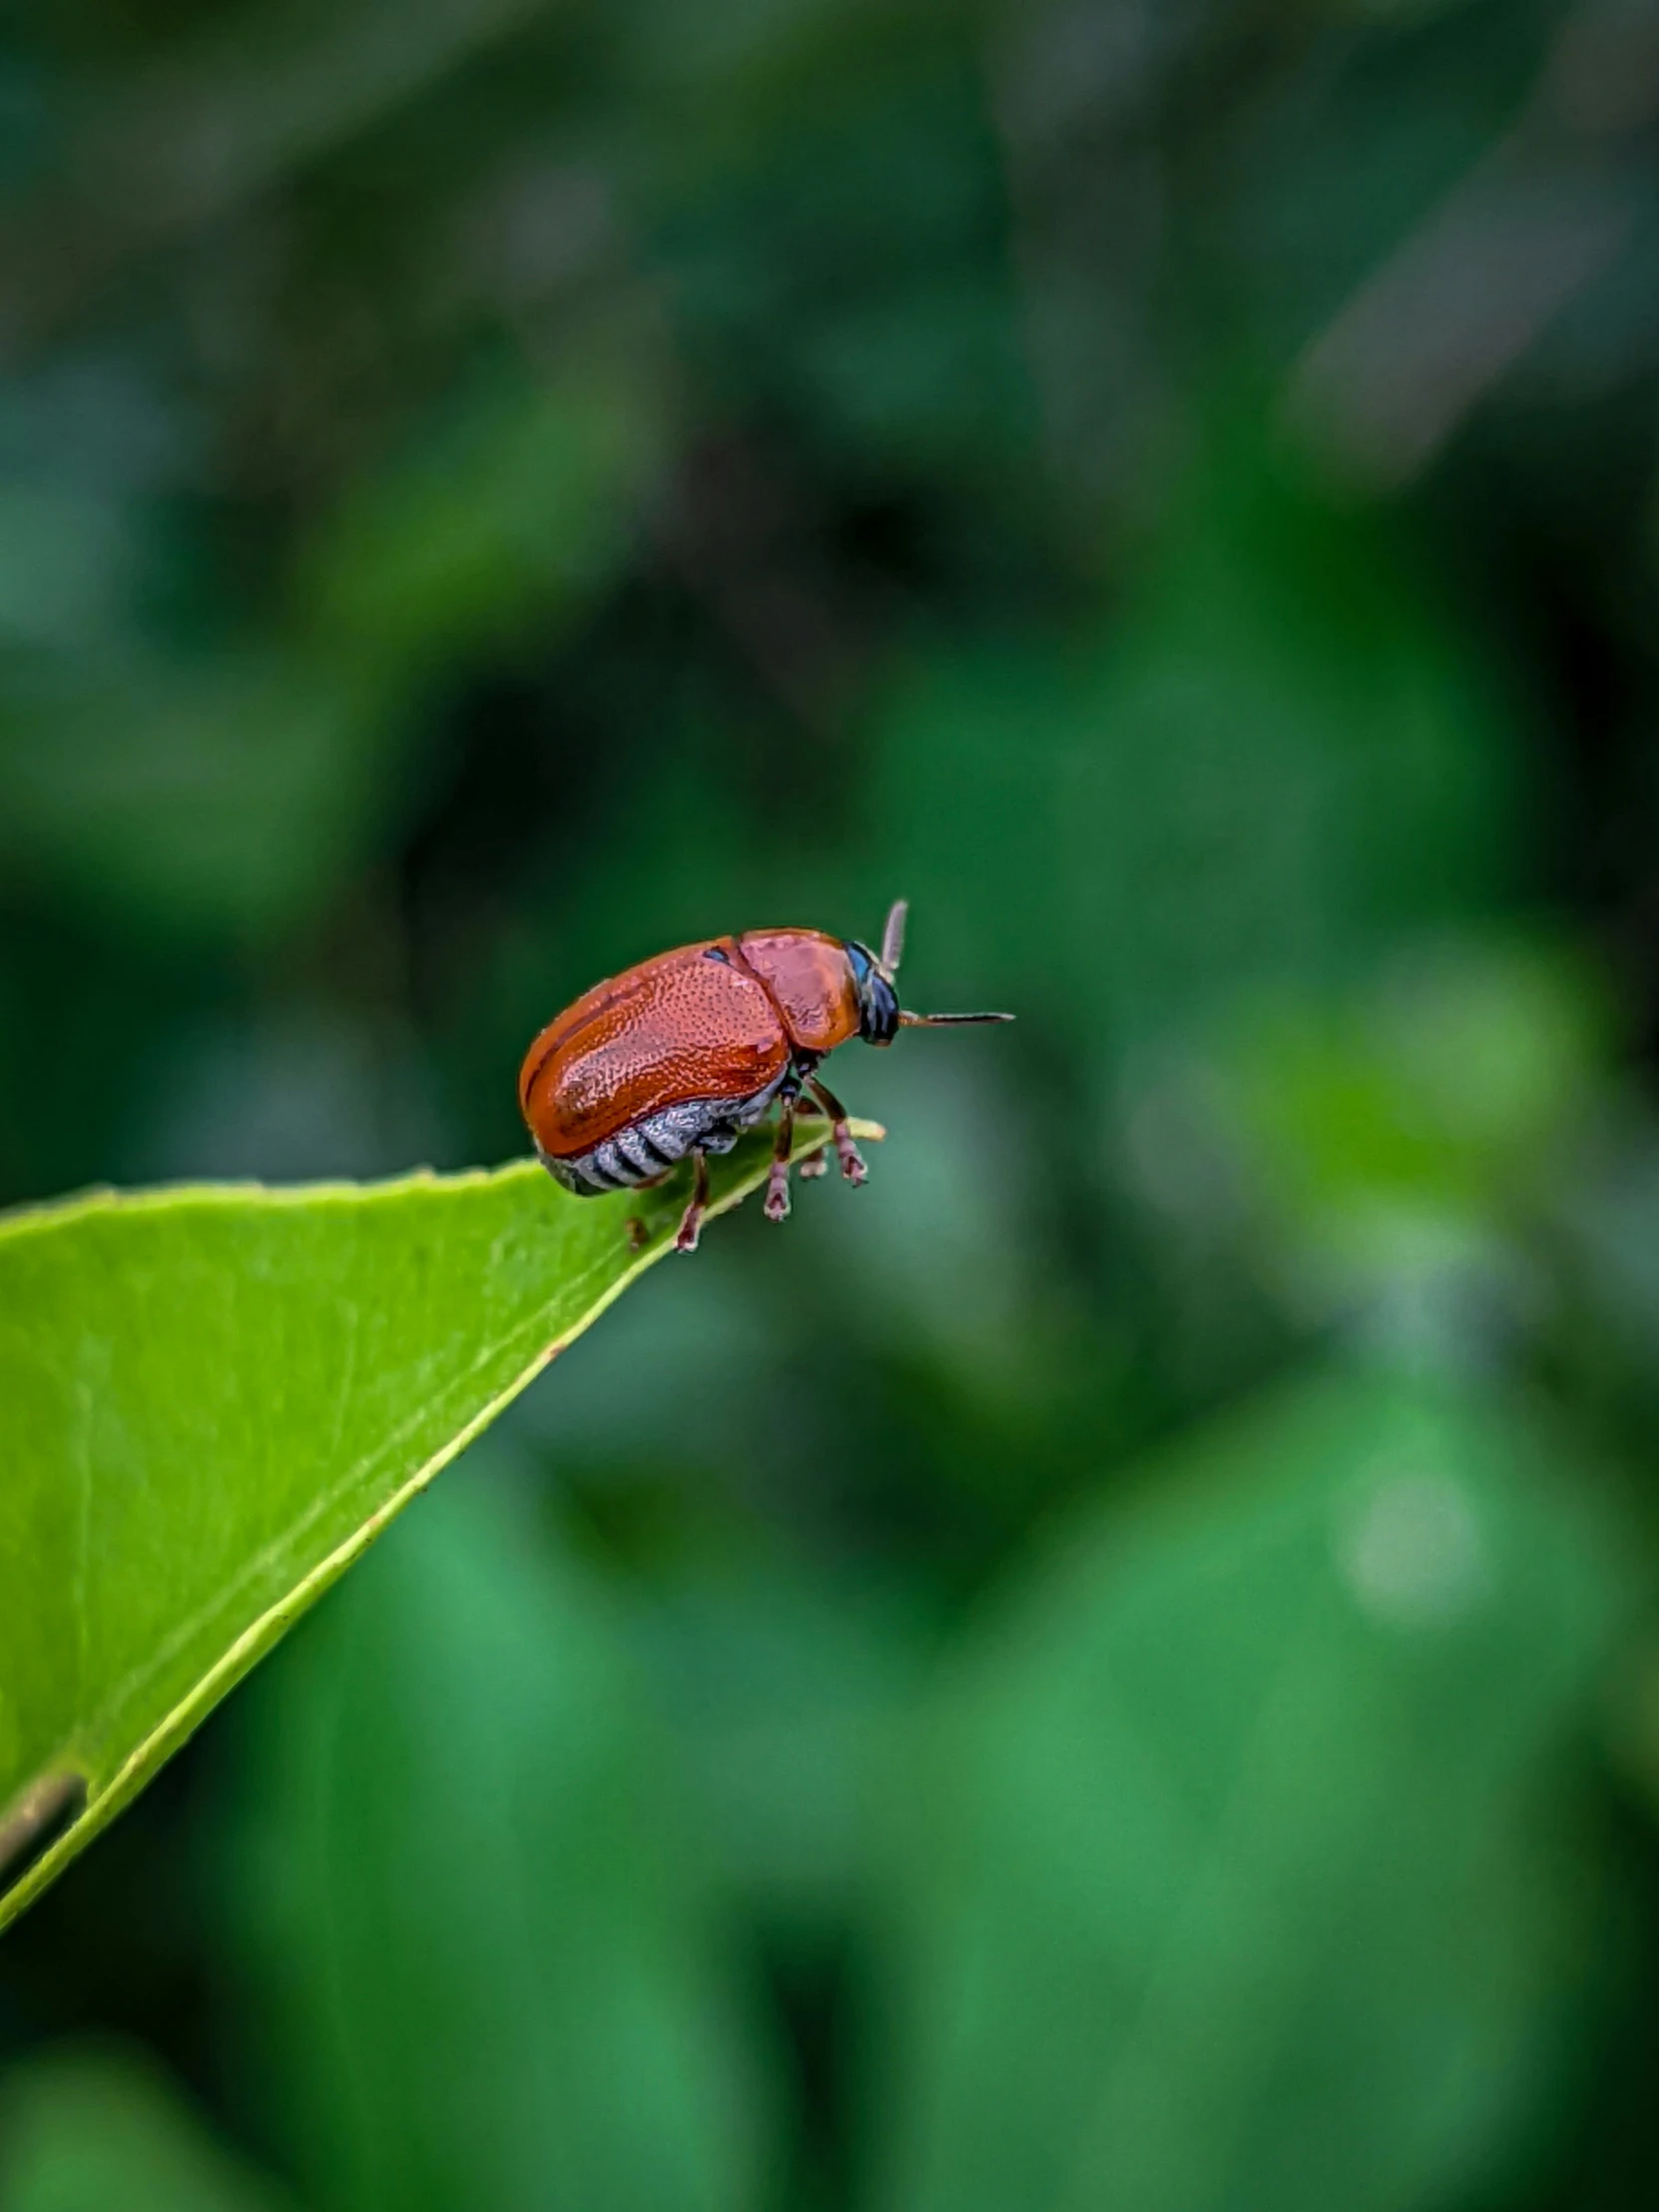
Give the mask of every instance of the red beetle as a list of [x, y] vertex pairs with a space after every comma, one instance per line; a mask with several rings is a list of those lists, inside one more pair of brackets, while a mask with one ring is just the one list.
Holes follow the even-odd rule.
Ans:
[[[690, 1152], [695, 1166], [695, 1188], [676, 1237], [677, 1250], [695, 1250], [709, 1195], [707, 1154], [726, 1152], [778, 1102], [782, 1109], [764, 1209], [770, 1221], [786, 1217], [796, 1101], [805, 1088], [829, 1116], [843, 1175], [856, 1186], [866, 1174], [841, 1105], [816, 1076], [822, 1058], [854, 1035], [885, 1047], [899, 1028], [1010, 1020], [1004, 1013], [918, 1015], [900, 1009], [893, 980], [901, 954], [906, 905], [901, 899], [888, 913], [880, 952], [813, 929], [769, 929], [712, 939], [664, 953], [592, 988], [537, 1035], [523, 1063], [518, 1086], [521, 1108], [542, 1162], [563, 1186], [581, 1197], [655, 1184]], [[823, 1149], [802, 1164], [803, 1176], [823, 1173]]]

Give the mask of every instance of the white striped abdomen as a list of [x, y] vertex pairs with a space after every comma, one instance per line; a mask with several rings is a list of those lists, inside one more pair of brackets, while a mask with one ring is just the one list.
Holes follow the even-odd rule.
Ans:
[[586, 1153], [563, 1159], [540, 1153], [544, 1166], [567, 1189], [581, 1197], [644, 1186], [663, 1177], [694, 1149], [722, 1155], [734, 1148], [741, 1134], [764, 1118], [785, 1079], [787, 1069], [748, 1100], [714, 1099], [681, 1101], [619, 1131]]

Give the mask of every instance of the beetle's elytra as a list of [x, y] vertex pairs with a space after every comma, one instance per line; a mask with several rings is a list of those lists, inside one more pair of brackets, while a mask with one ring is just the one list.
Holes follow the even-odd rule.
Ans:
[[[656, 956], [589, 990], [536, 1036], [518, 1079], [521, 1108], [542, 1162], [564, 1187], [582, 1197], [655, 1184], [690, 1153], [695, 1165], [695, 1188], [676, 1237], [679, 1251], [695, 1250], [709, 1194], [707, 1154], [726, 1152], [777, 1103], [781, 1115], [764, 1208], [768, 1219], [780, 1222], [789, 1212], [789, 1175], [796, 1103], [805, 1089], [829, 1117], [843, 1176], [856, 1186], [866, 1174], [841, 1105], [817, 1077], [822, 1058], [854, 1035], [884, 1047], [901, 1028], [1010, 1020], [1004, 1013], [915, 1014], [900, 1009], [895, 984], [907, 906], [901, 899], [888, 914], [879, 955], [861, 943], [807, 929], [762, 929], [693, 944]], [[823, 1148], [802, 1164], [803, 1177], [825, 1172]]]

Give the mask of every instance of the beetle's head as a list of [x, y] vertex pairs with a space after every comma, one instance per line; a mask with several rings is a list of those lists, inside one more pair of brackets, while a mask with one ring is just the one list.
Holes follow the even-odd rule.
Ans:
[[876, 954], [860, 942], [850, 940], [845, 947], [851, 969], [858, 1007], [860, 1036], [868, 1043], [884, 1047], [892, 1042], [899, 1026], [900, 1006], [892, 975]]
[[902, 952], [907, 902], [899, 899], [888, 912], [879, 956], [861, 943], [851, 940], [846, 946], [857, 996], [860, 1035], [871, 1044], [887, 1046], [901, 1026], [939, 1026], [1008, 1021], [1014, 1017], [1006, 1013], [984, 1012], [919, 1015], [900, 1008], [894, 980]]

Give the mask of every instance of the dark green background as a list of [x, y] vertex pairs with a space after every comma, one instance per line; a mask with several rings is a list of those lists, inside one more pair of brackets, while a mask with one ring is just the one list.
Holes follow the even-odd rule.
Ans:
[[370, 1175], [521, 1150], [512, 1079], [531, 1032], [593, 978], [692, 935], [791, 920], [866, 936], [908, 894], [912, 1004], [1013, 1006], [1019, 1026], [848, 1048], [832, 1079], [891, 1132], [864, 1191], [809, 1186], [783, 1233], [750, 1208], [645, 1282], [458, 1467], [0, 1947], [0, 2212], [310, 2206], [321, 2212], [1547, 2212], [1652, 2203], [1659, 2024], [1659, 1658], [1651, 1628], [1659, 1328], [1659, 17], [1639, 0], [879, 0], [38, 1], [0, 16], [0, 1201], [166, 1177]]

